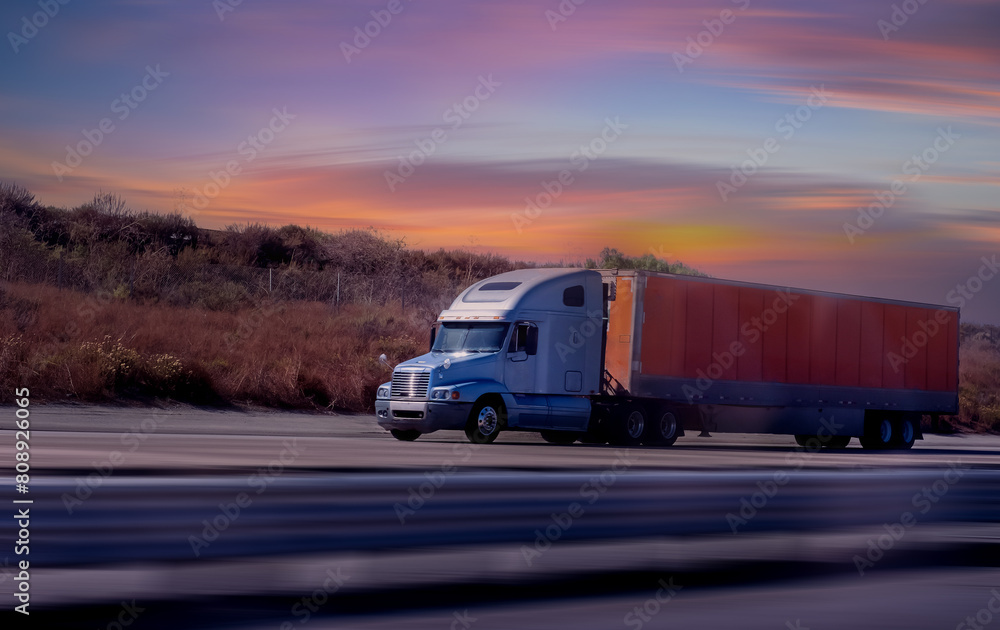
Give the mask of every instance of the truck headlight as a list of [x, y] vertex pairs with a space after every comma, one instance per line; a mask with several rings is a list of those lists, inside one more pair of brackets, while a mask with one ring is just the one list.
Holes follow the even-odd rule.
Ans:
[[382, 385], [377, 390], [377, 399], [386, 399], [390, 398], [390, 387], [387, 385]]
[[457, 390], [453, 390], [446, 388], [439, 388], [431, 390], [431, 400], [445, 400], [449, 399], [455, 400], [459, 400], [459, 393]]

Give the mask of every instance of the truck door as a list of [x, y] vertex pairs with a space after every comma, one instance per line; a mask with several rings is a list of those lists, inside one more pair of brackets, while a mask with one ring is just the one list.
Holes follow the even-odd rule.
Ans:
[[516, 406], [517, 417], [516, 426], [528, 428], [546, 427], [549, 414], [547, 397], [543, 394], [539, 394], [536, 379], [538, 339], [538, 327], [532, 322], [518, 322], [513, 330], [505, 361], [504, 376], [505, 385], [513, 395]]
[[510, 393], [534, 393], [536, 389], [535, 379], [538, 339], [538, 329], [535, 324], [528, 322], [518, 322], [514, 328], [507, 351], [504, 374], [504, 381]]

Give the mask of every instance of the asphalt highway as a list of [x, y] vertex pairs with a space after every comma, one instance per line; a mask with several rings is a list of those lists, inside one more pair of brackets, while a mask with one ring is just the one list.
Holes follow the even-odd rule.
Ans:
[[[529, 433], [503, 433], [494, 445], [471, 446], [461, 432], [439, 432], [410, 443], [396, 441], [367, 415], [34, 405], [31, 410], [33, 609], [48, 619], [47, 628], [111, 627], [125, 615], [135, 615], [129, 629], [168, 628], [312, 628], [735, 628], [961, 628], [968, 618], [986, 630], [1000, 622], [1000, 436], [929, 435], [908, 452], [865, 452], [855, 442], [846, 450], [814, 452], [797, 446], [789, 436], [746, 435], [684, 436], [670, 448], [552, 445]], [[8, 514], [0, 560], [0, 592], [14, 592], [13, 530]], [[14, 408], [0, 408], [0, 443], [14, 444]], [[7, 471], [15, 467], [14, 448], [2, 447], [0, 460]]]
[[[504, 469], [598, 469], [614, 464], [620, 449], [605, 445], [550, 445], [533, 433], [505, 432], [492, 445], [471, 446], [461, 431], [443, 431], [426, 435], [411, 443], [398, 442], [376, 424], [374, 416], [295, 413], [211, 411], [178, 407], [170, 410], [52, 405], [31, 407], [32, 465], [35, 469], [79, 471], [110, 464], [119, 470], [137, 469], [182, 472], [247, 469], [269, 464], [290, 450], [296, 451], [293, 466], [307, 470], [420, 470], [449, 464], [463, 468]], [[964, 465], [1000, 468], [1000, 436], [956, 435], [929, 435], [908, 452], [874, 452], [862, 450], [855, 439], [846, 450], [812, 452], [796, 446], [791, 436], [720, 434], [705, 438], [690, 433], [668, 448], [640, 447], [630, 449], [634, 460], [633, 468], [707, 470], [802, 468], [865, 469], [875, 467], [940, 467], [959, 460]], [[12, 445], [14, 424], [13, 408], [0, 409], [0, 439]], [[1, 448], [0, 464], [13, 467], [13, 449]]]

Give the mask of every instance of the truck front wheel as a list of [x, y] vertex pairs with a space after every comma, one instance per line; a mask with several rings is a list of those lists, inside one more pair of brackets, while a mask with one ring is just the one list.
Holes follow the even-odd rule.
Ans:
[[476, 403], [470, 415], [466, 425], [465, 432], [469, 441], [478, 444], [486, 444], [494, 442], [506, 421], [506, 410], [502, 400], [494, 398], [485, 398]]
[[413, 430], [391, 429], [390, 432], [393, 437], [401, 441], [415, 441], [421, 434], [418, 430]]

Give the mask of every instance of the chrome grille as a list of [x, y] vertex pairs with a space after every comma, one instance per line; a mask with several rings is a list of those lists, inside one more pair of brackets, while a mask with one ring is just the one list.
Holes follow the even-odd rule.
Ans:
[[427, 398], [430, 376], [430, 372], [414, 372], [394, 371], [391, 387], [391, 398]]

